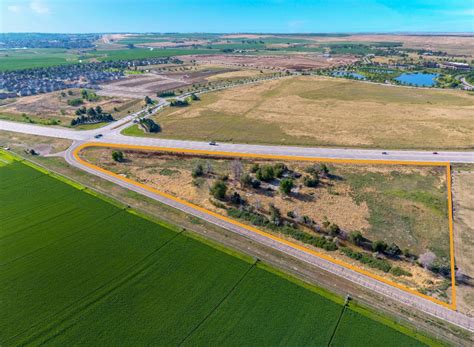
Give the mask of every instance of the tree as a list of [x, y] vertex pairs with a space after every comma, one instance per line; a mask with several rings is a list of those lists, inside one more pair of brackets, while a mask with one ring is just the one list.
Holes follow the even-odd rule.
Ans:
[[286, 165], [282, 163], [276, 163], [274, 167], [274, 173], [275, 177], [281, 178], [283, 174], [287, 169]]
[[262, 181], [270, 181], [274, 179], [275, 175], [273, 167], [269, 165], [265, 165], [263, 166], [258, 168], [258, 169], [256, 172], [256, 178]]
[[240, 205], [244, 203], [244, 201], [241, 197], [237, 192], [234, 192], [231, 197], [230, 200], [232, 204], [236, 205]]
[[219, 200], [224, 200], [226, 195], [227, 190], [227, 186], [225, 183], [225, 182], [218, 180], [217, 182], [216, 180], [210, 189], [210, 191], [214, 198], [218, 199]]
[[388, 255], [393, 257], [397, 257], [402, 254], [402, 252], [400, 248], [395, 243], [391, 243], [387, 248], [385, 251]]
[[290, 190], [294, 187], [294, 183], [292, 179], [291, 179], [285, 178], [287, 179], [282, 179], [280, 182], [279, 189], [282, 194], [287, 195], [292, 191]]
[[322, 163], [324, 164], [321, 164], [320, 169], [324, 176], [327, 176], [329, 173], [329, 169], [326, 164]]
[[195, 178], [202, 176], [204, 174], [204, 170], [202, 164], [197, 164], [193, 170], [192, 171], [192, 177]]
[[328, 230], [330, 235], [334, 237], [338, 235], [339, 235], [340, 231], [340, 229], [338, 225], [333, 223], [333, 224], [330, 225]]
[[349, 238], [352, 243], [358, 246], [360, 246], [361, 242], [363, 241], [363, 237], [361, 233], [358, 231], [354, 231], [350, 233]]
[[305, 186], [310, 187], [316, 187], [319, 183], [319, 178], [317, 177], [306, 176], [303, 178], [303, 182]]
[[387, 245], [384, 241], [378, 240], [372, 242], [372, 250], [375, 252], [383, 252], [387, 249]]
[[102, 110], [101, 106], [97, 106], [95, 109], [97, 114], [102, 114]]
[[154, 104], [153, 103], [152, 99], [148, 96], [145, 96], [145, 104], [148, 105]]
[[124, 159], [124, 157], [123, 152], [119, 151], [113, 151], [112, 153], [112, 157], [114, 161], [118, 162], [122, 162]]
[[87, 112], [86, 112], [88, 116], [95, 116], [96, 114], [96, 113], [95, 109], [91, 107], [92, 108], [87, 109]]
[[272, 204], [269, 204], [270, 219], [272, 223], [278, 226], [282, 225], [281, 224], [281, 214], [279, 209]]

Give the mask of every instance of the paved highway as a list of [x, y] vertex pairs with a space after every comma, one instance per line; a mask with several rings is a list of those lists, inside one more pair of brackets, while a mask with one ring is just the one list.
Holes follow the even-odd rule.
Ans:
[[[211, 146], [206, 142], [178, 140], [169, 140], [157, 138], [135, 137], [121, 135], [120, 131], [138, 114], [133, 114], [99, 129], [83, 131], [78, 131], [56, 127], [51, 127], [0, 120], [0, 130], [4, 130], [29, 134], [60, 138], [86, 142], [90, 141], [129, 145], [137, 145], [183, 149], [192, 149], [216, 151], [296, 156], [316, 158], [345, 159], [386, 160], [396, 160], [416, 162], [429, 162], [474, 163], [474, 151], [438, 151], [438, 155], [428, 151], [373, 150], [357, 149], [275, 146], [242, 144], [220, 143], [216, 146]], [[104, 135], [99, 139], [93, 137], [98, 134]], [[163, 107], [164, 103], [158, 107]]]
[[[4, 121], [0, 121], [0, 130], [4, 130], [29, 134], [61, 138], [73, 140], [73, 144], [64, 154], [66, 161], [70, 164], [78, 168], [178, 209], [278, 250], [344, 278], [414, 308], [468, 330], [474, 331], [474, 319], [418, 296], [384, 283], [365, 275], [338, 265], [314, 255], [253, 232], [243, 227], [235, 225], [219, 218], [147, 190], [141, 187], [83, 165], [74, 157], [73, 152], [79, 145], [92, 142], [99, 142], [123, 145], [139, 145], [180, 149], [191, 149], [232, 152], [297, 156], [306, 157], [350, 159], [382, 160], [387, 159], [409, 161], [437, 161], [463, 163], [474, 163], [474, 152], [442, 152], [436, 153], [420, 151], [388, 151], [384, 155], [381, 150], [340, 149], [272, 146], [236, 144], [220, 144], [212, 146], [205, 142], [170, 140], [151, 138], [132, 137], [121, 135], [120, 131], [129, 125], [127, 124], [140, 114], [137, 113], [99, 129], [84, 131], [80, 131]], [[94, 138], [98, 133], [104, 135], [98, 139]], [[162, 107], [164, 103], [157, 106]]]

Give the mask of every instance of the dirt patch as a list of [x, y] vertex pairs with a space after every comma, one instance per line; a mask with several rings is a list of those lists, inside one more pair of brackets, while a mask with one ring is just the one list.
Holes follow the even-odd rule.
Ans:
[[248, 67], [253, 68], [278, 70], [295, 69], [310, 69], [327, 68], [341, 65], [350, 64], [356, 62], [358, 58], [351, 56], [326, 57], [321, 54], [290, 54], [286, 55], [257, 55], [253, 56], [249, 55], [207, 55], [185, 56], [179, 58], [185, 62], [195, 61], [201, 64], [214, 64], [230, 66]]

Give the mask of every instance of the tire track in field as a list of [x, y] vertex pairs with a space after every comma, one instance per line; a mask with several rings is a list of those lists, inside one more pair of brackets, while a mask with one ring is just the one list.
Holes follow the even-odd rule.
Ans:
[[343, 307], [340, 314], [333, 331], [331, 335], [330, 339], [327, 345], [328, 347], [332, 345], [334, 338], [335, 337], [339, 326], [343, 316], [345, 312], [347, 307], [348, 307], [347, 302]]
[[180, 346], [196, 331], [197, 331], [200, 326], [209, 318], [212, 314], [218, 310], [218, 309], [235, 290], [238, 286], [252, 269], [257, 265], [258, 261], [257, 259], [244, 273], [234, 285], [228, 292], [204, 318], [178, 343], [178, 346]]
[[[96, 304], [104, 300], [113, 293], [135, 278], [143, 274], [148, 268], [154, 264], [156, 254], [180, 235], [184, 231], [180, 231], [171, 237], [156, 249], [130, 266], [113, 278], [62, 309], [58, 312], [55, 312], [42, 320], [47, 321], [51, 318], [61, 316], [47, 324], [38, 331], [30, 336], [25, 336], [22, 341], [15, 341], [14, 345], [41, 345], [53, 339], [71, 326], [71, 324], [64, 327], [60, 327], [72, 319]], [[26, 334], [42, 323], [40, 322], [9, 338], [5, 342], [11, 342], [16, 337]]]

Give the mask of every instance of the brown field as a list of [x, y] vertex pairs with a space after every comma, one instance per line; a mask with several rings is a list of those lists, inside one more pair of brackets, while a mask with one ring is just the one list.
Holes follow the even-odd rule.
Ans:
[[[69, 126], [71, 120], [76, 117], [75, 112], [78, 108], [84, 106], [88, 108], [91, 107], [101, 106], [104, 112], [113, 114], [114, 118], [118, 119], [126, 115], [129, 111], [134, 112], [143, 106], [139, 101], [128, 98], [118, 97], [102, 97], [97, 101], [93, 102], [85, 101], [83, 105], [77, 106], [71, 106], [67, 104], [68, 100], [81, 97], [80, 89], [71, 89], [73, 96], [68, 95], [66, 89], [66, 97], [62, 97], [60, 91], [30, 96], [22, 97], [12, 100], [12, 102], [0, 106], [0, 118], [20, 121], [24, 121], [23, 113], [34, 121], [39, 123], [43, 123], [49, 120], [60, 120], [60, 125]], [[115, 112], [114, 108], [119, 110]]]
[[292, 69], [312, 69], [327, 68], [344, 65], [351, 64], [359, 60], [355, 57], [351, 56], [325, 57], [321, 54], [298, 54], [276, 55], [221, 55], [218, 54], [214, 55], [207, 55], [185, 56], [179, 58], [186, 62], [195, 61], [201, 64], [215, 64], [229, 66], [236, 66], [263, 69], [275, 69], [279, 70]]
[[137, 75], [130, 75], [125, 79], [105, 83], [101, 85], [101, 89], [98, 93], [99, 95], [118, 96], [142, 99], [146, 96], [154, 97], [159, 92], [172, 89], [189, 86], [198, 83], [204, 83], [215, 77], [213, 81], [228, 78], [219, 76], [234, 72], [238, 72], [235, 68], [233, 69], [218, 67], [185, 67], [183, 72], [178, 68], [172, 69], [176, 71], [160, 71], [156, 70], [152, 73], [148, 73]]
[[474, 255], [473, 251], [474, 247], [474, 167], [472, 167], [466, 169], [454, 170], [453, 175], [453, 191], [454, 213], [454, 234], [455, 254], [459, 277], [461, 273], [464, 275], [462, 281], [458, 280], [458, 306], [459, 310], [474, 317]]
[[182, 138], [207, 141], [211, 140], [241, 143], [258, 143], [315, 146], [329, 146], [375, 148], [424, 149], [474, 149], [474, 95], [462, 91], [440, 90], [390, 86], [332, 78], [301, 76], [265, 82], [202, 95], [202, 100], [186, 108], [169, 108], [158, 114], [155, 119], [164, 129], [158, 136], [166, 138]]
[[[219, 176], [228, 175], [228, 195], [237, 192], [246, 200], [247, 205], [256, 206], [258, 211], [267, 211], [269, 204], [274, 204], [285, 218], [290, 211], [300, 217], [307, 216], [322, 228], [325, 220], [335, 223], [347, 234], [353, 231], [360, 231], [368, 240], [383, 240], [389, 243], [394, 242], [402, 248], [408, 248], [412, 254], [420, 255], [428, 251], [434, 251], [443, 261], [447, 261], [449, 255], [445, 181], [444, 170], [435, 168], [390, 166], [384, 167], [337, 164], [330, 166], [331, 175], [323, 179], [318, 187], [310, 188], [302, 185], [302, 178], [295, 180], [296, 186], [287, 198], [278, 193], [278, 182], [262, 183], [261, 189], [243, 188], [234, 178], [232, 168], [236, 160], [223, 158], [180, 156], [170, 154], [130, 151], [125, 151], [126, 162], [118, 164], [111, 159], [111, 150], [102, 148], [89, 148], [80, 154], [88, 161], [213, 211], [225, 215], [225, 211], [210, 201], [209, 187]], [[372, 271], [413, 288], [447, 299], [445, 290], [439, 289], [446, 285], [446, 280], [410, 261], [387, 260], [413, 274], [413, 276], [397, 276], [370, 268], [337, 252], [328, 252], [318, 248], [317, 250], [359, 266], [365, 266]], [[198, 179], [193, 179], [191, 172], [198, 162], [213, 172]], [[292, 171], [304, 174], [304, 169], [312, 164], [305, 162], [284, 162]], [[251, 165], [256, 163], [263, 165], [276, 163], [266, 160], [241, 160], [243, 172], [249, 172]], [[404, 188], [408, 192], [417, 192], [422, 191], [430, 197], [429, 202], [403, 193]], [[315, 230], [302, 228], [308, 232], [318, 234]], [[388, 215], [384, 215], [388, 206], [392, 211]], [[339, 240], [343, 245], [348, 246], [347, 242]], [[432, 202], [439, 199], [441, 205]], [[382, 224], [378, 219], [384, 218]]]

